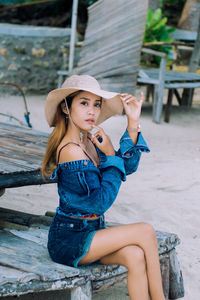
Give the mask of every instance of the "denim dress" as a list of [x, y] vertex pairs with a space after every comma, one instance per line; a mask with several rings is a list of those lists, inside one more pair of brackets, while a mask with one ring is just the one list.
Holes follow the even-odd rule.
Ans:
[[[59, 197], [59, 205], [50, 227], [48, 238], [48, 251], [53, 261], [73, 267], [78, 267], [79, 262], [88, 252], [93, 238], [96, 232], [105, 228], [104, 214], [111, 206], [115, 200], [122, 182], [126, 180], [126, 175], [131, 174], [137, 170], [142, 152], [148, 152], [150, 151], [141, 133], [138, 134], [137, 144], [134, 145], [127, 131], [127, 129], [120, 140], [120, 146], [119, 150], [115, 152], [115, 156], [107, 156], [96, 147], [99, 157], [100, 162], [97, 168], [90, 160], [86, 159], [62, 163], [58, 164], [51, 177], [51, 179], [57, 178], [58, 191]], [[98, 218], [90, 220], [83, 217], [93, 214], [100, 216]]]

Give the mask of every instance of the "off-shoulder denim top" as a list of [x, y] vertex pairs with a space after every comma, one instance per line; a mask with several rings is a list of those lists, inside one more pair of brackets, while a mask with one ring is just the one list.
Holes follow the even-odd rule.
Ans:
[[116, 198], [122, 181], [126, 181], [126, 175], [131, 174], [137, 170], [142, 152], [148, 152], [150, 151], [141, 133], [138, 134], [137, 144], [135, 146], [129, 135], [127, 129], [120, 140], [120, 146], [119, 150], [115, 152], [115, 156], [106, 156], [100, 149], [96, 147], [100, 161], [98, 168], [88, 159], [60, 163], [53, 173], [50, 179], [55, 179], [57, 176], [59, 200], [59, 205], [57, 209], [58, 214], [69, 216], [71, 215], [79, 217], [92, 214], [103, 215], [106, 210], [108, 210]]

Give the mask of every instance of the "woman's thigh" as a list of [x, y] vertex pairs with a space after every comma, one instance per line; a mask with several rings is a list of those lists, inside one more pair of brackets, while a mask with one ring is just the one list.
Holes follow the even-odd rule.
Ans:
[[97, 231], [94, 236], [89, 250], [87, 254], [83, 257], [79, 263], [79, 265], [93, 262], [100, 259], [105, 256], [118, 250], [126, 246], [133, 245], [139, 246], [139, 247], [143, 248], [144, 242], [147, 243], [149, 239], [156, 239], [155, 232], [152, 226], [146, 223], [136, 223], [134, 224], [130, 224], [112, 227], [107, 228]]

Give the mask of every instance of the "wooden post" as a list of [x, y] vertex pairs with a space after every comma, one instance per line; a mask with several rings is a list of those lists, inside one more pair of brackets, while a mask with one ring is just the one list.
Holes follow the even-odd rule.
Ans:
[[159, 81], [157, 85], [155, 85], [154, 93], [153, 108], [153, 121], [157, 123], [160, 123], [161, 121], [163, 106], [164, 88], [164, 81], [166, 66], [166, 60], [163, 56], [161, 59], [161, 61], [159, 73]]
[[172, 101], [174, 90], [175, 89], [169, 89], [168, 95], [168, 99], [165, 110], [165, 114], [164, 121], [168, 123], [169, 122], [171, 109]]
[[[189, 67], [187, 71], [195, 73], [199, 65], [200, 59], [200, 13], [199, 15], [199, 21], [197, 37], [190, 61]], [[189, 106], [193, 105], [192, 104], [192, 101], [194, 90], [195, 89], [184, 89], [182, 97], [182, 105]]]
[[69, 68], [68, 66], [69, 71], [69, 75], [71, 75], [73, 69], [74, 57], [75, 42], [76, 32], [77, 14], [78, 4], [78, 0], [73, 0], [72, 16], [71, 27], [71, 33], [70, 44], [69, 61]]
[[169, 299], [177, 299], [183, 297], [184, 297], [184, 285], [183, 281], [182, 272], [181, 273], [179, 262], [177, 258], [176, 251], [175, 249], [174, 249], [170, 251], [170, 266], [169, 271], [170, 269], [170, 273], [169, 280], [170, 278], [169, 287]]
[[71, 293], [71, 297], [70, 300], [92, 300], [92, 288], [91, 281], [88, 281], [85, 285], [77, 287], [73, 289], [72, 289]]

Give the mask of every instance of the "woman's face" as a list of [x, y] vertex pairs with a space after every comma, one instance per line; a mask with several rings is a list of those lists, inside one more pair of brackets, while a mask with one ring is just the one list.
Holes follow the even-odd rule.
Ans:
[[92, 129], [92, 125], [95, 124], [100, 114], [101, 109], [102, 101], [101, 97], [89, 92], [83, 91], [78, 94], [78, 95], [74, 97], [70, 110], [71, 117], [73, 121], [80, 129], [85, 131], [89, 131]]

